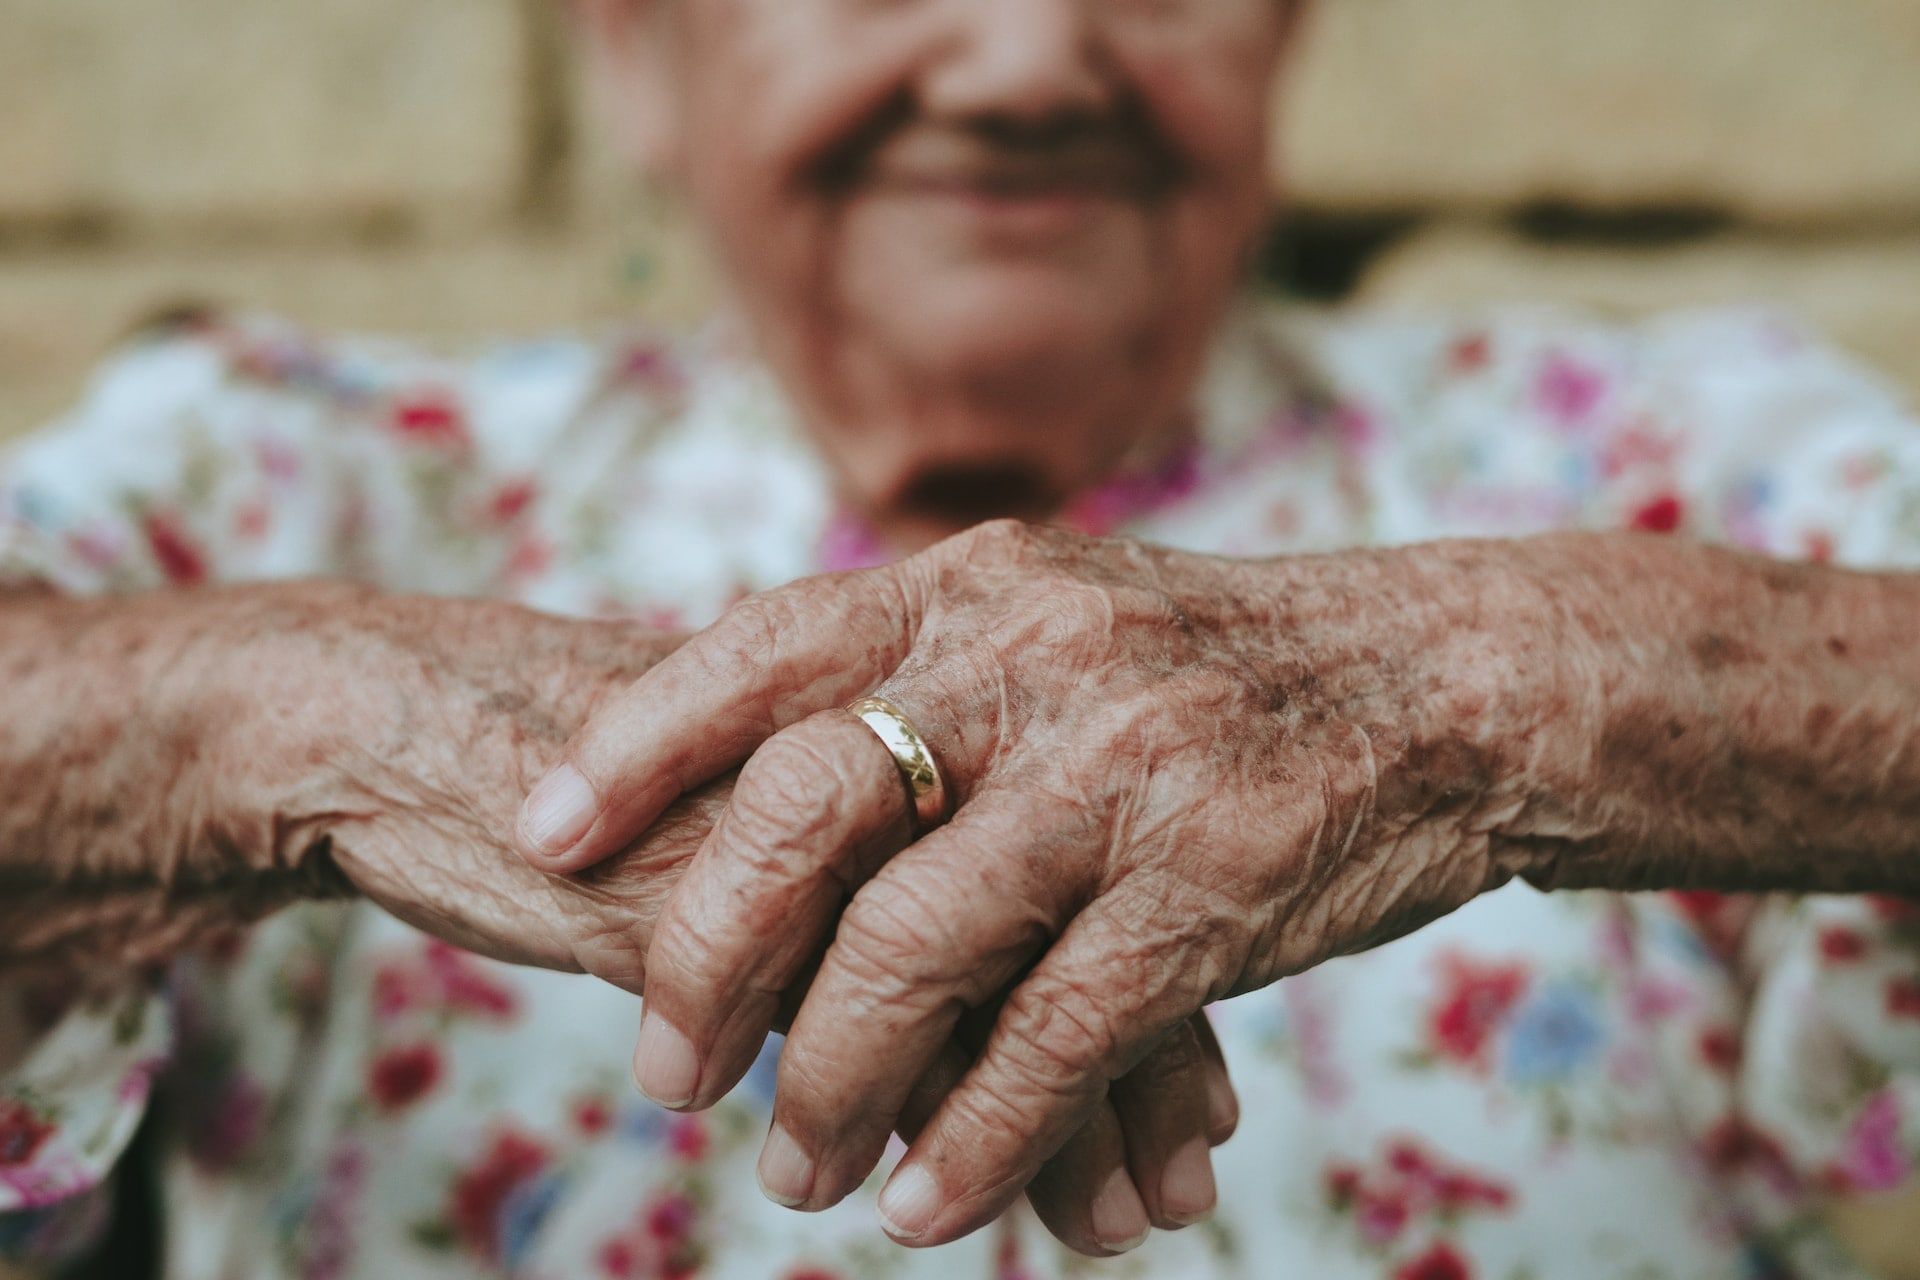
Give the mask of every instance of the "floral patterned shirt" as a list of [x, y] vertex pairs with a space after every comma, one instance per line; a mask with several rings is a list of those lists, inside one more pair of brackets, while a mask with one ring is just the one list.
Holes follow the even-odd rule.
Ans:
[[[636, 1002], [594, 979], [511, 968], [459, 952], [361, 904], [299, 907], [173, 966], [161, 989], [79, 1000], [22, 981], [0, 988], [0, 1259], [51, 1262], [81, 1250], [104, 1222], [130, 1134], [150, 1118], [171, 1280], [751, 1277], [1298, 1277], [1411, 1280], [1857, 1275], [1819, 1223], [1823, 1197], [1900, 1187], [1920, 1154], [1920, 910], [1894, 900], [1542, 893], [1514, 883], [1400, 942], [1335, 962], [1214, 1010], [1246, 1119], [1219, 1155], [1221, 1202], [1214, 1220], [1099, 1264], [1067, 1255], [1021, 1210], [972, 1238], [926, 1253], [894, 1248], [876, 1229], [870, 1185], [831, 1213], [799, 1216], [766, 1203], [753, 1181], [776, 1048], [713, 1113], [676, 1117], [641, 1100], [626, 1081]], [[77, 593], [326, 573], [402, 590], [506, 597], [551, 610], [696, 627], [743, 593], [878, 556], [872, 536], [833, 506], [830, 483], [767, 376], [722, 329], [691, 340], [524, 341], [457, 358], [372, 340], [323, 341], [268, 319], [216, 317], [151, 334], [107, 365], [77, 411], [12, 450], [0, 470], [0, 582], [41, 581]], [[1225, 330], [1186, 442], [1084, 494], [1063, 519], [1085, 528], [1240, 556], [1563, 528], [1634, 528], [1727, 542], [1781, 556], [1890, 567], [1920, 563], [1920, 425], [1890, 389], [1776, 319], [1693, 313], [1626, 330], [1544, 310], [1461, 317], [1289, 317], [1251, 307]]]

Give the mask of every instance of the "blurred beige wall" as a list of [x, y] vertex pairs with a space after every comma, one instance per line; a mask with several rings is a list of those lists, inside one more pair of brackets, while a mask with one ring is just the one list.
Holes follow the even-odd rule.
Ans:
[[[24, 429], [70, 404], [100, 351], [141, 315], [184, 300], [271, 306], [314, 323], [449, 337], [585, 326], [639, 309], [670, 321], [696, 314], [708, 287], [696, 253], [647, 206], [583, 103], [551, 0], [0, 0], [0, 435]], [[1319, 231], [1300, 251], [1378, 242], [1380, 252], [1356, 259], [1360, 300], [1435, 304], [1508, 298], [1559, 299], [1622, 314], [1699, 302], [1758, 301], [1797, 309], [1920, 395], [1920, 0], [1315, 0], [1303, 61], [1285, 96], [1284, 190]], [[1908, 1205], [1854, 1210], [1848, 1228], [1888, 1275], [1920, 1276]]]
[[[572, 76], [556, 0], [176, 0], [0, 0], [0, 433], [21, 429], [68, 404], [105, 344], [142, 314], [181, 300], [240, 301], [287, 311], [318, 325], [368, 327], [447, 337], [580, 326], [639, 309], [670, 320], [696, 313], [709, 285], [684, 236], [646, 208]], [[1355, 261], [1361, 299], [1439, 304], [1515, 297], [1561, 299], [1620, 313], [1706, 301], [1759, 301], [1792, 307], [1920, 393], [1920, 0], [1615, 0], [1603, 6], [1536, 0], [1316, 0], [1303, 60], [1284, 99], [1284, 189], [1322, 235], [1299, 250], [1317, 254], [1350, 224], [1381, 252]]]

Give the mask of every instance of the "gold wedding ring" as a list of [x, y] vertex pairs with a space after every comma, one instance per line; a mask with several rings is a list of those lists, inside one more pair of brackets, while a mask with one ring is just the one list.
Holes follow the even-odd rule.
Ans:
[[941, 771], [925, 741], [900, 709], [884, 698], [869, 695], [854, 702], [845, 709], [859, 719], [878, 737], [893, 757], [908, 792], [918, 829], [923, 832], [939, 825], [947, 816], [948, 793]]

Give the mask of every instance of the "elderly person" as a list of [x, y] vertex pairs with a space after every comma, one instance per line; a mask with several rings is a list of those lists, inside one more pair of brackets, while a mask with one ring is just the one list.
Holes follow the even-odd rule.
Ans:
[[[1775, 321], [1702, 314], [1625, 332], [1537, 312], [1454, 320], [1302, 320], [1235, 300], [1264, 217], [1267, 95], [1295, 14], [1282, 0], [583, 0], [580, 17], [635, 147], [704, 217], [738, 308], [695, 340], [519, 343], [461, 360], [244, 317], [185, 317], [112, 362], [77, 412], [12, 453], [0, 482], [1, 868], [0, 1255], [49, 1262], [84, 1251], [134, 1160], [157, 1170], [168, 1277], [695, 1276], [1709, 1277], [1854, 1274], [1819, 1224], [1831, 1197], [1901, 1186], [1920, 1143], [1920, 923], [1898, 896], [1920, 889], [1920, 581], [1890, 570], [1920, 553], [1920, 432], [1887, 389]], [[912, 1139], [888, 1177], [874, 1173], [894, 1131]]]

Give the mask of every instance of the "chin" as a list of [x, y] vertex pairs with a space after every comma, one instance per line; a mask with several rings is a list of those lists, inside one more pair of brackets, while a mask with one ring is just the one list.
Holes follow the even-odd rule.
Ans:
[[974, 387], [1014, 381], [1025, 384], [1043, 400], [1049, 390], [1067, 394], [1088, 378], [1121, 373], [1134, 363], [1150, 321], [1136, 299], [1104, 282], [1082, 280], [1040, 270], [1018, 268], [970, 272], [968, 279], [949, 282], [916, 295], [910, 304], [865, 317], [870, 329], [908, 365], [928, 376], [944, 376]]

